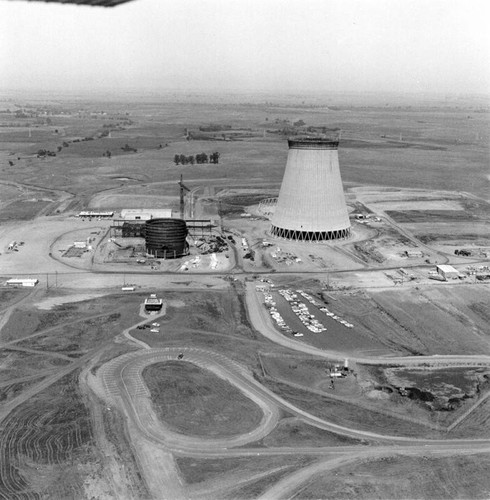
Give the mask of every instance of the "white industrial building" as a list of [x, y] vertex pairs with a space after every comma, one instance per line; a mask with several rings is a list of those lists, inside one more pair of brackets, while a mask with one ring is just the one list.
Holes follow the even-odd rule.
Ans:
[[121, 219], [128, 220], [140, 220], [144, 221], [152, 219], [161, 218], [172, 218], [172, 209], [122, 209], [121, 212]]
[[288, 140], [289, 150], [286, 167], [275, 211], [271, 220], [272, 224], [271, 235], [278, 237], [293, 240], [318, 242], [348, 237], [350, 233], [350, 223], [340, 173], [338, 155], [338, 141], [324, 138], [305, 137]]
[[111, 211], [83, 211], [79, 212], [78, 217], [83, 218], [112, 218], [115, 212]]
[[459, 271], [454, 268], [453, 266], [447, 265], [437, 265], [436, 269], [438, 274], [446, 279], [454, 279], [459, 277]]
[[418, 250], [406, 250], [406, 256], [409, 258], [422, 258], [423, 256], [423, 255], [422, 251]]
[[18, 279], [14, 278], [6, 281], [6, 285], [8, 286], [23, 287], [32, 287], [36, 286], [39, 282], [39, 280], [37, 279]]

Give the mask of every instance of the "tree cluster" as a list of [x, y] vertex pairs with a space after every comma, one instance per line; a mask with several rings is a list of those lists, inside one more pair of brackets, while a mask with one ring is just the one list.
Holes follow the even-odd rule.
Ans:
[[56, 156], [56, 153], [52, 151], [43, 149], [39, 149], [37, 153], [37, 157], [39, 158], [49, 156]]
[[219, 162], [220, 152], [213, 152], [209, 156], [205, 153], [198, 154], [194, 156], [188, 156], [181, 154], [176, 154], [174, 157], [174, 163], [177, 165], [184, 165], [189, 164], [193, 165], [195, 163], [200, 164], [209, 163], [218, 164]]

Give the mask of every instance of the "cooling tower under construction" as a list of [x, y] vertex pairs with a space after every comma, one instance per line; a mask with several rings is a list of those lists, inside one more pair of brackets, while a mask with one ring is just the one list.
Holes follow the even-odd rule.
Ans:
[[350, 225], [339, 168], [338, 153], [338, 141], [324, 138], [299, 138], [288, 140], [289, 148], [288, 158], [276, 208], [272, 220], [271, 235], [293, 240], [316, 242], [348, 237], [350, 233]]

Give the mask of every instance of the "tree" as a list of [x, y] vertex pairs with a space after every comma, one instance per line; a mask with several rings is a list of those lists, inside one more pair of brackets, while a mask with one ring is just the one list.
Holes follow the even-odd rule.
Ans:
[[175, 153], [174, 159], [174, 163], [177, 165], [181, 164], [180, 163], [180, 155], [176, 154]]
[[195, 158], [196, 158], [196, 163], [201, 164], [206, 163], [208, 162], [208, 158], [206, 154], [204, 153], [200, 153], [202, 154], [197, 154]]
[[192, 165], [195, 163], [195, 159], [194, 156], [190, 155], [192, 156], [190, 156], [187, 158], [188, 162]]
[[209, 158], [210, 162], [211, 163], [216, 164], [220, 163], [219, 162], [220, 153], [219, 152], [215, 152], [211, 154]]

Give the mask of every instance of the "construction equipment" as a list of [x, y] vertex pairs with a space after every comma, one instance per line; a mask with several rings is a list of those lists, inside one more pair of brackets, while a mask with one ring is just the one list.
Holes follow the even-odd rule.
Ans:
[[184, 219], [185, 202], [184, 201], [185, 191], [190, 192], [190, 189], [186, 186], [184, 185], [183, 180], [183, 175], [181, 174], [180, 180], [178, 183], [180, 187], [180, 215], [181, 219]]

